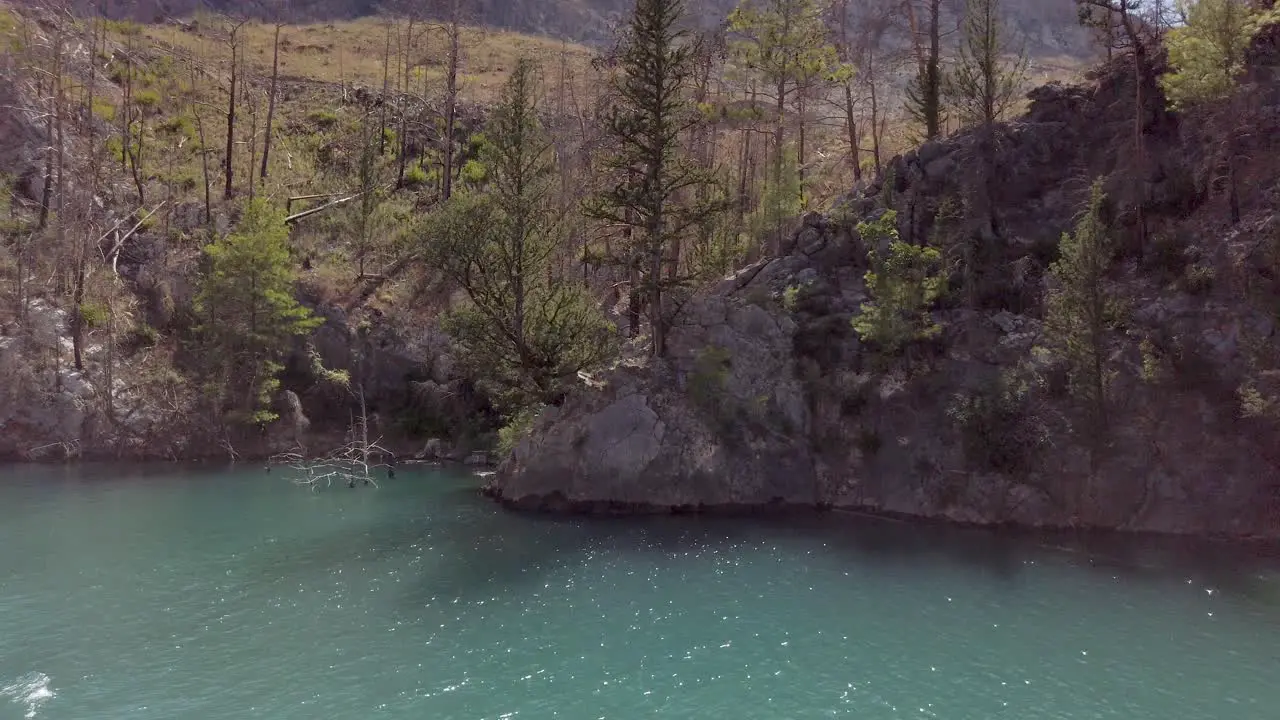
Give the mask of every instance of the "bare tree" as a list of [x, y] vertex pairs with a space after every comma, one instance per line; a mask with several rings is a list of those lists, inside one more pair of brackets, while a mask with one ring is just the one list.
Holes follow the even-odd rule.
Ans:
[[394, 476], [394, 454], [381, 445], [381, 438], [370, 440], [368, 414], [364, 391], [361, 385], [354, 394], [359, 401], [360, 413], [349, 426], [345, 444], [319, 457], [307, 457], [300, 449], [275, 455], [270, 459], [270, 463], [287, 465], [297, 473], [293, 483], [311, 488], [313, 492], [332, 487], [335, 482], [344, 484], [353, 489], [358, 483], [379, 487], [373, 473], [379, 468], [386, 468], [388, 476]]
[[447, 60], [445, 96], [444, 149], [444, 160], [441, 198], [447, 201], [452, 195], [455, 154], [454, 136], [457, 116], [458, 95], [459, 91], [458, 78], [461, 59], [461, 37], [463, 13], [463, 0], [443, 0], [446, 5], [446, 18], [442, 26], [447, 45]]
[[268, 101], [268, 107], [264, 130], [263, 149], [259, 176], [264, 182], [268, 176], [269, 166], [269, 159], [272, 141], [273, 125], [277, 99], [277, 88], [279, 69], [280, 38], [283, 23], [278, 18], [274, 25], [273, 46], [273, 60]]
[[226, 139], [224, 173], [225, 179], [224, 200], [231, 200], [233, 195], [234, 161], [234, 138], [236, 118], [239, 59], [242, 41], [239, 33], [246, 23], [246, 18], [237, 20], [229, 20], [227, 43], [230, 54], [230, 67], [228, 97], [228, 106], [226, 114]]
[[1151, 71], [1148, 54], [1149, 28], [1138, 14], [1141, 0], [1076, 0], [1082, 24], [1100, 30], [1103, 37], [1115, 41], [1108, 44], [1108, 52], [1112, 46], [1128, 52], [1133, 67], [1134, 97], [1133, 135], [1134, 149], [1134, 170], [1139, 176], [1137, 183], [1139, 197], [1135, 205], [1138, 248], [1144, 248], [1146, 244], [1147, 228], [1145, 209], [1147, 200], [1145, 132], [1145, 87]]
[[420, 19], [415, 5], [410, 4], [403, 10], [405, 27], [403, 35], [397, 33], [398, 55], [401, 59], [401, 77], [397, 80], [400, 87], [397, 94], [399, 118], [396, 188], [403, 187], [410, 147], [409, 135], [411, 110], [413, 106], [413, 95], [411, 87], [412, 71], [421, 65], [415, 59], [419, 41], [423, 35], [422, 28], [417, 26]]
[[201, 104], [197, 100], [198, 77], [196, 60], [194, 54], [190, 59], [190, 111], [195, 121], [197, 132], [198, 150], [200, 154], [203, 180], [204, 214], [204, 221], [207, 225], [212, 221], [211, 212], [211, 175], [208, 156], [210, 150], [208, 146], [201, 108]]
[[386, 111], [388, 102], [390, 74], [391, 45], [394, 23], [389, 17], [385, 22], [385, 39], [382, 63], [383, 67], [383, 74], [382, 91], [379, 106], [379, 133], [378, 150], [379, 156], [385, 154], [386, 124]]

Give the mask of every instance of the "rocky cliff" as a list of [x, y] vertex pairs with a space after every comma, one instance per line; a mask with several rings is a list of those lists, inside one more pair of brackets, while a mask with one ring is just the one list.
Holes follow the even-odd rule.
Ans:
[[[1146, 153], [1133, 156], [1133, 69], [1118, 60], [1078, 88], [1051, 84], [1032, 92], [1029, 111], [988, 138], [964, 133], [895, 159], [886, 177], [850, 196], [835, 213], [806, 217], [784, 250], [684, 303], [675, 318], [669, 358], [617, 367], [542, 416], [488, 485], [487, 492], [516, 507], [597, 512], [673, 511], [787, 505], [865, 509], [973, 523], [1100, 527], [1242, 536], [1280, 534], [1280, 458], [1274, 396], [1267, 393], [1280, 360], [1275, 318], [1280, 290], [1280, 97], [1272, 72], [1255, 72], [1234, 102], [1186, 116], [1168, 112], [1153, 75], [1142, 116]], [[1041, 350], [1046, 273], [1062, 233], [1071, 229], [1095, 177], [1105, 177], [1117, 250], [1106, 284], [1123, 310], [1107, 340], [1113, 373], [1105, 432], [1098, 432], [1066, 388], [1060, 363]], [[856, 223], [884, 212], [895, 208], [904, 241], [933, 244], [968, 271], [953, 274], [949, 296], [932, 312], [943, 333], [888, 361], [861, 343], [850, 322], [866, 298], [867, 250]], [[996, 148], [995, 183], [982, 183], [975, 170], [980, 142]], [[1234, 172], [1239, 221], [1233, 222], [1225, 171]]]

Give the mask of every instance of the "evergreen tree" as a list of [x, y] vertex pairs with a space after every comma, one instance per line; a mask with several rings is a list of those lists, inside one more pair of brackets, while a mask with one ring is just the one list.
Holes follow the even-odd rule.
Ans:
[[554, 273], [554, 255], [563, 245], [566, 227], [557, 199], [556, 165], [551, 140], [539, 121], [534, 67], [528, 60], [519, 61], [488, 121], [480, 157], [489, 183], [487, 192], [456, 192], [432, 220], [433, 228], [426, 241], [427, 260], [465, 291], [469, 302], [449, 314], [444, 325], [459, 347], [463, 359], [512, 413], [533, 404], [556, 404], [578, 372], [609, 359], [613, 332], [584, 287]]
[[759, 242], [767, 237], [772, 239], [771, 245], [776, 248], [782, 239], [779, 235], [785, 231], [787, 221], [798, 216], [803, 212], [805, 202], [796, 153], [792, 146], [784, 149], [781, 167], [774, 176], [766, 179], [760, 192], [760, 197], [756, 209], [746, 217], [746, 242]]
[[929, 46], [927, 54], [920, 58], [916, 74], [910, 81], [906, 89], [906, 109], [910, 117], [922, 130], [920, 139], [926, 142], [940, 137], [943, 118], [942, 94], [943, 86], [943, 76], [941, 66], [941, 34], [940, 30], [941, 0], [929, 0], [929, 18], [928, 32]]
[[1106, 339], [1112, 324], [1115, 304], [1104, 282], [1111, 259], [1110, 229], [1103, 216], [1105, 199], [1100, 179], [1092, 187], [1088, 210], [1078, 223], [1074, 234], [1063, 234], [1060, 246], [1060, 258], [1050, 268], [1051, 284], [1046, 301], [1045, 337], [1048, 350], [1065, 361], [1072, 395], [1088, 408], [1094, 428], [1101, 430], [1106, 421], [1108, 370]]
[[889, 210], [875, 221], [859, 223], [858, 233], [871, 248], [887, 243], [888, 253], [873, 248], [867, 252], [871, 267], [864, 276], [871, 300], [862, 305], [859, 312], [852, 320], [853, 327], [863, 341], [873, 343], [887, 355], [897, 354], [910, 343], [935, 336], [941, 329], [928, 312], [945, 290], [945, 278], [942, 273], [940, 253], [934, 248], [912, 245], [899, 240], [895, 211]]
[[290, 259], [285, 215], [262, 199], [248, 201], [235, 231], [204, 248], [209, 261], [194, 304], [202, 320], [200, 329], [215, 350], [209, 356], [219, 358], [224, 397], [235, 419], [264, 423], [276, 418], [268, 409], [278, 384], [279, 363], [293, 337], [308, 333], [324, 322], [298, 303], [294, 294], [296, 275]]
[[984, 216], [993, 237], [999, 233], [999, 221], [996, 204], [998, 182], [996, 165], [997, 141], [994, 125], [1020, 95], [1026, 74], [1027, 60], [1022, 48], [1012, 49], [1000, 17], [1001, 9], [1000, 0], [968, 0], [963, 26], [963, 35], [955, 66], [945, 79], [943, 90], [950, 106], [956, 109], [963, 123], [980, 127], [972, 170], [980, 176], [969, 184], [973, 195], [973, 209]]
[[[731, 52], [744, 67], [760, 74], [766, 86], [772, 89], [776, 115], [774, 133], [772, 181], [777, 182], [783, 170], [785, 149], [788, 145], [786, 135], [788, 105], [816, 83], [851, 71], [840, 63], [835, 47], [830, 43], [822, 6], [814, 0], [745, 0], [728, 16], [729, 31], [735, 38], [730, 45]], [[802, 115], [799, 120], [803, 127], [804, 119]]]
[[970, 125], [988, 126], [997, 121], [1020, 95], [1026, 75], [1027, 59], [1023, 48], [1012, 48], [1004, 25], [1000, 18], [1001, 8], [1000, 0], [968, 0], [963, 27], [963, 36], [954, 70], [945, 78], [944, 89], [951, 106], [957, 109], [963, 122]]
[[1254, 10], [1243, 0], [1181, 0], [1179, 7], [1186, 24], [1169, 32], [1167, 42], [1170, 63], [1175, 70], [1162, 76], [1161, 81], [1168, 98], [1175, 108], [1222, 99], [1233, 90], [1237, 78], [1244, 69], [1244, 55], [1254, 36], [1267, 23], [1280, 21], [1280, 8], [1264, 12]]
[[702, 120], [686, 92], [693, 70], [693, 56], [688, 34], [680, 28], [684, 20], [683, 0], [638, 0], [621, 44], [618, 71], [611, 80], [614, 95], [603, 129], [611, 144], [601, 163], [606, 175], [605, 188], [585, 203], [584, 212], [590, 217], [624, 229], [629, 240], [624, 252], [643, 293], [651, 328], [651, 354], [663, 356], [668, 324], [664, 290], [685, 281], [684, 277], [663, 277], [664, 258], [675, 243], [724, 206], [714, 193], [695, 192], [713, 180], [709, 174], [685, 156], [681, 136]]

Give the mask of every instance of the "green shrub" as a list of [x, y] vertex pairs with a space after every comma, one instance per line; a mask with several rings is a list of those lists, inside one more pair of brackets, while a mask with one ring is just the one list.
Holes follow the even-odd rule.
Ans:
[[93, 100], [92, 112], [95, 116], [107, 122], [114, 122], [117, 116], [117, 109], [115, 105], [108, 100], [98, 97]]
[[468, 160], [463, 166], [460, 173], [462, 181], [466, 184], [479, 186], [484, 183], [487, 177], [487, 172], [484, 164], [476, 160]]
[[542, 405], [534, 405], [522, 409], [508, 418], [506, 425], [499, 429], [497, 449], [499, 454], [504, 457], [510, 456], [519, 442], [528, 436], [536, 419], [543, 409]]
[[326, 368], [317, 350], [310, 348], [309, 353], [312, 375], [319, 383], [344, 390], [350, 388], [350, 374], [348, 370]]
[[1010, 473], [1024, 470], [1044, 441], [1044, 434], [1039, 424], [1029, 417], [1027, 389], [1001, 378], [977, 389], [955, 395], [946, 412], [953, 424], [960, 432], [966, 458], [973, 469]]
[[110, 311], [108, 307], [99, 303], [84, 302], [79, 307], [79, 314], [80, 320], [83, 326], [91, 329], [105, 326], [110, 321]]
[[1277, 404], [1276, 399], [1265, 395], [1258, 389], [1256, 382], [1251, 379], [1244, 383], [1238, 388], [1237, 393], [1240, 404], [1241, 415], [1246, 418], [1274, 418], [1277, 414]]
[[160, 122], [156, 127], [157, 132], [176, 135], [183, 135], [189, 137], [194, 137], [195, 133], [195, 129], [192, 120], [188, 117], [184, 115], [175, 115]]
[[429, 180], [428, 172], [417, 164], [406, 167], [404, 175], [404, 186], [410, 188], [417, 188], [426, 185]]
[[851, 322], [862, 341], [874, 343], [886, 354], [896, 354], [910, 343], [936, 336], [942, 329], [930, 316], [929, 310], [945, 290], [945, 278], [942, 273], [940, 253], [934, 248], [911, 245], [898, 240], [895, 211], [886, 211], [878, 220], [859, 224], [858, 231], [872, 249], [880, 239], [889, 240], [889, 252], [883, 255], [875, 248], [868, 251], [871, 268], [864, 277], [872, 300], [864, 304]]
[[198, 176], [191, 172], [181, 172], [176, 174], [172, 179], [174, 186], [182, 192], [192, 192], [198, 187], [200, 180]]
[[7, 9], [0, 9], [0, 48], [6, 48], [10, 51], [15, 53], [22, 50], [21, 35], [19, 31], [20, 24], [19, 19], [13, 12]]
[[719, 404], [724, 392], [731, 364], [731, 357], [726, 349], [716, 346], [709, 346], [700, 351], [695, 361], [694, 368], [689, 380], [690, 393], [696, 402], [705, 408], [715, 407]]
[[107, 138], [105, 144], [105, 148], [109, 156], [116, 162], [121, 162], [125, 159], [124, 150], [124, 146], [119, 136], [112, 136]]
[[143, 109], [151, 109], [156, 107], [160, 104], [161, 98], [160, 93], [154, 90], [146, 89], [134, 90], [132, 97], [134, 104]]
[[141, 323], [131, 329], [126, 339], [126, 344], [138, 348], [147, 348], [156, 346], [159, 342], [161, 337], [158, 330], [146, 323]]
[[308, 121], [322, 129], [328, 129], [333, 127], [337, 124], [339, 119], [336, 113], [330, 110], [318, 109], [310, 112], [307, 116]]
[[104, 27], [107, 32], [128, 36], [139, 36], [142, 32], [142, 26], [138, 23], [125, 20], [104, 20]]
[[808, 285], [790, 285], [783, 291], [781, 305], [789, 312], [795, 312], [797, 307], [798, 302], [801, 291]]

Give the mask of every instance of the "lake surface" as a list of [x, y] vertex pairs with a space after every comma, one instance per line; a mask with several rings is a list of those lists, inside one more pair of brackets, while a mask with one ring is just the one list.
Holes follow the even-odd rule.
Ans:
[[315, 494], [291, 484], [282, 472], [91, 467], [0, 467], [0, 720], [233, 719], [305, 720], [559, 718], [814, 718], [990, 720], [994, 719], [1273, 720], [1280, 716], [1280, 563], [1264, 549], [1147, 539], [1009, 535], [844, 516], [785, 521], [667, 518], [617, 521], [555, 520], [505, 513], [477, 496], [475, 478], [432, 471], [402, 471], [379, 489], [342, 487]]

